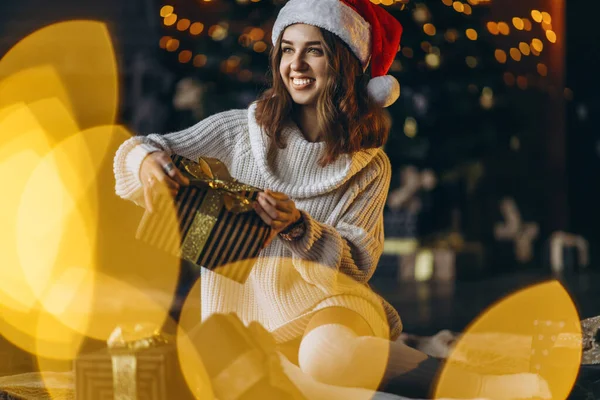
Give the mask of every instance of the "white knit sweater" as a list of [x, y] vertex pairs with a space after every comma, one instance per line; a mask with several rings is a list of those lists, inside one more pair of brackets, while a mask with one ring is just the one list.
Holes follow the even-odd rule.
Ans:
[[[202, 318], [216, 312], [236, 312], [244, 322], [258, 321], [271, 331], [280, 343], [301, 336], [312, 313], [329, 306], [341, 306], [354, 310], [364, 317], [378, 337], [395, 336], [401, 328], [397, 313], [366, 285], [374, 271], [383, 248], [383, 226], [382, 213], [389, 186], [391, 172], [389, 161], [382, 149], [373, 149], [342, 157], [325, 168], [318, 164], [326, 144], [308, 142], [297, 127], [291, 123], [283, 130], [288, 147], [268, 155], [267, 137], [257, 124], [254, 115], [256, 105], [252, 104], [248, 110], [233, 110], [214, 115], [185, 130], [165, 135], [152, 134], [146, 137], [133, 137], [120, 146], [114, 161], [117, 195], [143, 205], [143, 191], [139, 176], [141, 162], [149, 152], [162, 150], [194, 160], [201, 156], [218, 158], [226, 165], [234, 178], [259, 188], [285, 193], [293, 199], [305, 218], [307, 229], [305, 236], [296, 242], [287, 242], [278, 238], [262, 251], [247, 281], [241, 285], [206, 269], [202, 269]], [[386, 313], [393, 326], [388, 325]]]

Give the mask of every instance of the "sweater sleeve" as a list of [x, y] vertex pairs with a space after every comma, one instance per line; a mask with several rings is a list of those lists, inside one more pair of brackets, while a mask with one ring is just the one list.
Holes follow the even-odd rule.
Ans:
[[383, 224], [383, 211], [390, 183], [391, 169], [388, 158], [383, 154], [372, 161], [376, 173], [365, 174], [359, 183], [359, 192], [347, 210], [333, 226], [318, 221], [302, 210], [306, 226], [305, 235], [299, 240], [285, 243], [292, 251], [292, 259], [295, 267], [305, 280], [316, 285], [327, 287], [335, 282], [340, 271], [361, 283], [366, 283], [371, 277], [382, 253], [384, 237]]
[[115, 189], [117, 195], [125, 199], [133, 201], [139, 205], [143, 205], [143, 188], [139, 177], [139, 173], [142, 162], [148, 154], [158, 151], [164, 151], [170, 154], [176, 154], [194, 160], [201, 156], [218, 158], [227, 165], [230, 165], [235, 141], [235, 135], [247, 120], [247, 110], [232, 110], [213, 115], [186, 129], [177, 132], [166, 134], [151, 134], [147, 136], [134, 136], [123, 143], [117, 151], [114, 160], [113, 167], [116, 183]]

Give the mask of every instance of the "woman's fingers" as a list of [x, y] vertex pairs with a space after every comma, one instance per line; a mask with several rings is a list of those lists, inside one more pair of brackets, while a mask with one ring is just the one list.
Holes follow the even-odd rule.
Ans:
[[173, 179], [179, 184], [184, 186], [188, 186], [189, 184], [189, 179], [183, 175], [183, 174], [178, 168], [174, 168], [169, 174], [169, 176]]
[[280, 220], [282, 216], [281, 214], [277, 209], [270, 201], [267, 197], [268, 196], [258, 196], [258, 201], [262, 208], [269, 216], [272, 220]]
[[254, 203], [254, 208], [257, 213], [261, 218], [268, 226], [272, 225], [273, 220], [263, 208], [259, 202], [255, 202], [257, 203]]
[[153, 197], [152, 190], [149, 184], [143, 186], [144, 192], [144, 197], [145, 205], [147, 210], [152, 213], [153, 211]]
[[270, 194], [265, 192], [259, 194], [259, 199], [262, 197], [277, 210], [278, 210], [286, 214], [293, 214], [296, 207], [294, 202], [286, 196], [282, 199], [274, 198]]
[[279, 210], [288, 213], [294, 213], [296, 207], [294, 201], [287, 196], [283, 193], [270, 191], [266, 189], [265, 194], [267, 198], [272, 200], [272, 204]]

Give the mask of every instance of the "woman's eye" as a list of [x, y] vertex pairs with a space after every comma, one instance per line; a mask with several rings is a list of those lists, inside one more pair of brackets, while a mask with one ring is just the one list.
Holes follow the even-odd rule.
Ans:
[[284, 53], [289, 53], [293, 50], [292, 49], [288, 47], [289, 48], [283, 48], [282, 51]]
[[320, 49], [316, 48], [310, 48], [309, 47], [308, 52], [316, 54], [320, 54], [323, 52]]

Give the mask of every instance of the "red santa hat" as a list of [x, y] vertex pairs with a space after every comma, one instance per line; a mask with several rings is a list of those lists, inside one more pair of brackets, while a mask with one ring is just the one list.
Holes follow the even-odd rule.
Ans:
[[274, 25], [272, 33], [272, 41], [274, 45], [286, 27], [299, 23], [316, 26], [332, 32], [345, 42], [360, 61], [364, 70], [371, 65], [371, 79], [368, 85], [368, 90], [370, 97], [383, 107], [387, 107], [396, 101], [400, 93], [400, 86], [397, 80], [387, 73], [393, 62], [398, 50], [403, 29], [401, 24], [383, 8], [372, 3], [368, 0], [290, 0], [280, 11]]

